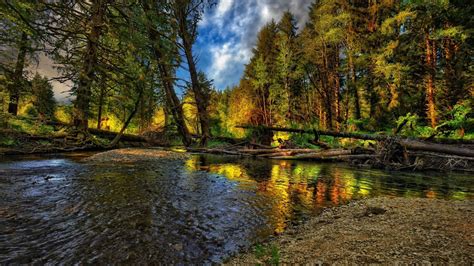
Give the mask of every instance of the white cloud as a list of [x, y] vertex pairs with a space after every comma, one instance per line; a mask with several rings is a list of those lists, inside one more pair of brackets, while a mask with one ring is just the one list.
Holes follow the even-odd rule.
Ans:
[[267, 5], [263, 5], [263, 7], [261, 9], [260, 13], [263, 21], [266, 22], [270, 21], [271, 17], [272, 19], [272, 14], [271, 14], [268, 6]]
[[239, 43], [227, 42], [222, 44], [210, 47], [211, 57], [212, 63], [207, 70], [209, 77], [214, 80], [215, 85], [219, 88], [222, 88], [228, 85], [228, 81], [232, 79], [233, 81], [236, 77], [234, 76], [237, 74], [237, 78], [241, 78], [238, 73], [243, 66], [250, 58], [251, 54], [247, 49], [243, 49]]
[[227, 86], [236, 85], [242, 74], [245, 65], [250, 60], [258, 32], [262, 26], [272, 20], [278, 21], [284, 12], [288, 10], [294, 14], [298, 22], [298, 25], [301, 29], [307, 19], [308, 7], [312, 0], [257, 0], [241, 0], [237, 1], [229, 0], [220, 0], [216, 8], [210, 10], [205, 14], [200, 26], [204, 31], [206, 35], [199, 38], [205, 38], [202, 44], [201, 50], [209, 49], [205, 53], [209, 55], [209, 64], [205, 65], [205, 70], [208, 76], [214, 79], [215, 85], [218, 89], [222, 89]]
[[233, 0], [221, 0], [218, 5], [217, 8], [216, 12], [216, 16], [221, 18], [229, 11], [232, 6], [233, 2]]

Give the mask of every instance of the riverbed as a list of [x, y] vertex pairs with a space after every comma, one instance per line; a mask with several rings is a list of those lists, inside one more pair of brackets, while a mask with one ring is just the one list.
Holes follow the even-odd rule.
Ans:
[[136, 154], [128, 156], [138, 160], [87, 160], [95, 153], [77, 153], [3, 158], [0, 165], [0, 263], [146, 263], [155, 262], [178, 263], [219, 263], [258, 243], [283, 233], [290, 227], [304, 223], [327, 208], [346, 204], [355, 200], [382, 196], [404, 198], [433, 198], [455, 201], [474, 199], [474, 184], [470, 175], [461, 173], [416, 172], [390, 172], [378, 170], [353, 168], [339, 164], [328, 164], [193, 154], [181, 156], [162, 155], [161, 150], [145, 150], [160, 156], [142, 157], [139, 149]]

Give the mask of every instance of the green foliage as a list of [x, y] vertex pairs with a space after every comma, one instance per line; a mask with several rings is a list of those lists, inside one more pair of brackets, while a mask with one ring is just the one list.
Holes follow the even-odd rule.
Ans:
[[[59, 120], [68, 123], [82, 115], [87, 118], [90, 127], [101, 125], [99, 119], [108, 118], [108, 129], [119, 132], [129, 115], [134, 115], [126, 132], [137, 133], [156, 129], [153, 117], [158, 109], [167, 111], [166, 128], [176, 130], [176, 124], [183, 123], [194, 133], [200, 133], [202, 121], [196, 107], [201, 107], [200, 112], [209, 112], [211, 135], [238, 137], [250, 136], [273, 139], [260, 130], [245, 131], [234, 126], [245, 124], [302, 128], [309, 125], [328, 130], [385, 132], [401, 126], [400, 134], [408, 136], [428, 136], [471, 137], [474, 124], [471, 107], [473, 71], [472, 65], [473, 23], [471, 18], [474, 8], [465, 1], [371, 1], [365, 2], [334, 0], [315, 1], [309, 8], [308, 20], [301, 30], [297, 30], [297, 22], [293, 14], [285, 12], [279, 21], [270, 21], [259, 31], [255, 48], [239, 85], [222, 92], [215, 91], [210, 80], [197, 69], [193, 69], [193, 79], [182, 100], [178, 98], [174, 89], [188, 83], [176, 81], [176, 69], [186, 61], [193, 63], [192, 46], [196, 39], [197, 26], [203, 11], [202, 1], [143, 1], [138, 5], [127, 5], [113, 1], [93, 1], [87, 4], [64, 1], [31, 1], [20, 0], [0, 3], [0, 10], [3, 17], [0, 38], [4, 47], [0, 52], [0, 110], [5, 113], [11, 99], [19, 92], [22, 114], [33, 117]], [[47, 54], [60, 69], [61, 79], [72, 81], [76, 103], [56, 108], [52, 87], [46, 78], [37, 74], [32, 78], [25, 74], [40, 51]], [[39, 132], [47, 134], [49, 130], [32, 121], [8, 118], [0, 121], [4, 127], [26, 132]], [[313, 147], [309, 142], [314, 136], [293, 134], [289, 138], [302, 147]], [[352, 145], [329, 138], [321, 138], [332, 145]], [[181, 12], [194, 3], [197, 7], [188, 13]]]
[[36, 74], [33, 79], [31, 83], [32, 83], [31, 87], [32, 91], [32, 101], [34, 106], [37, 111], [37, 115], [39, 114], [47, 118], [53, 118], [56, 106], [56, 102], [55, 102], [53, 89], [51, 85], [46, 77], [42, 77], [38, 74]]
[[419, 118], [417, 114], [408, 113], [404, 116], [400, 116], [396, 121], [397, 128], [402, 127], [399, 132], [403, 135], [410, 136], [414, 136], [417, 134], [416, 129]]
[[[464, 129], [472, 130], [474, 125], [474, 121], [473, 112], [471, 106], [467, 104], [467, 100], [465, 103], [460, 103], [454, 106], [454, 107], [447, 115], [452, 118], [436, 126], [436, 130], [446, 136], [455, 137], [455, 138], [464, 137]], [[459, 135], [459, 129], [462, 132]]]
[[17, 145], [17, 140], [14, 138], [7, 136], [0, 136], [0, 146], [7, 147], [13, 146]]
[[316, 149], [320, 147], [310, 143], [310, 141], [314, 139], [314, 135], [312, 134], [291, 134], [290, 139], [290, 141], [297, 145], [299, 147], [305, 148], [309, 148]]
[[222, 147], [228, 145], [229, 145], [229, 143], [224, 141], [212, 139], [208, 141], [207, 146], [209, 148], [213, 148]]
[[29, 106], [28, 106], [25, 112], [28, 116], [33, 117], [37, 117], [39, 113], [36, 107], [32, 105], [31, 105]]
[[263, 260], [266, 264], [271, 265], [279, 265], [280, 261], [280, 253], [278, 247], [275, 245], [265, 246], [260, 244], [256, 244], [254, 248], [254, 253], [256, 258], [260, 260]]
[[[397, 126], [397, 128], [401, 127], [399, 134], [406, 136], [417, 137], [415, 136], [425, 137], [429, 137], [433, 134], [435, 133], [435, 129], [432, 128], [427, 126], [419, 125], [419, 121], [420, 119], [418, 115], [410, 113], [408, 113], [404, 116], [402, 116], [398, 118], [396, 122]], [[403, 126], [401, 125], [404, 124]]]

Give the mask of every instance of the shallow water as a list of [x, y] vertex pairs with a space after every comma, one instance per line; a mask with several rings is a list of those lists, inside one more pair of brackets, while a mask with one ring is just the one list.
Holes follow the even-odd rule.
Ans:
[[391, 196], [441, 198], [453, 200], [474, 199], [474, 184], [470, 175], [458, 173], [405, 173], [351, 168], [344, 165], [272, 160], [241, 159], [233, 157], [194, 155], [183, 163], [174, 160], [164, 159], [156, 163], [90, 165], [79, 160], [92, 154], [78, 154], [20, 157], [0, 162], [0, 263], [142, 263], [147, 262], [188, 263], [219, 262], [254, 243], [283, 232], [288, 225], [301, 222], [318, 213], [325, 207], [339, 205], [355, 199], [385, 195]]

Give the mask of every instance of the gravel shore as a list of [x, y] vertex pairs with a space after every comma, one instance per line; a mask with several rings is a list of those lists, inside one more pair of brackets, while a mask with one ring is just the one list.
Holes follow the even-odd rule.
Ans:
[[177, 160], [183, 160], [189, 157], [185, 152], [179, 152], [169, 151], [158, 149], [152, 148], [148, 149], [140, 148], [124, 148], [122, 149], [117, 149], [99, 153], [85, 159], [85, 161], [92, 163], [105, 163], [109, 162], [116, 163], [131, 163], [145, 161], [150, 161], [166, 159]]
[[451, 201], [431, 199], [397, 198], [382, 197], [356, 201], [344, 206], [327, 209], [320, 215], [310, 220], [303, 225], [291, 228], [274, 240], [254, 248], [248, 252], [237, 256], [226, 263], [231, 265], [280, 263], [287, 264], [304, 264], [333, 263], [339, 264], [356, 263], [435, 263], [472, 265], [474, 261], [474, 201]]

